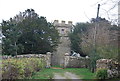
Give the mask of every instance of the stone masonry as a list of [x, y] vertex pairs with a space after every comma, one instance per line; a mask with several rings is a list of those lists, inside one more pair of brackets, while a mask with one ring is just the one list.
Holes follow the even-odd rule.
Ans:
[[107, 69], [108, 74], [108, 78], [115, 78], [120, 76], [120, 71], [119, 70], [120, 64], [118, 62], [111, 59], [100, 59], [95, 62], [97, 63], [96, 66], [97, 71], [99, 69]]
[[52, 59], [52, 65], [55, 65], [64, 66], [64, 57], [65, 53], [71, 54], [70, 53], [70, 41], [68, 36], [69, 32], [70, 34], [73, 26], [72, 21], [68, 21], [68, 24], [65, 23], [65, 21], [61, 21], [61, 22], [60, 24], [58, 20], [55, 20], [53, 24], [58, 31], [59, 33], [60, 39], [60, 43], [57, 48], [56, 51], [53, 52]]
[[90, 59], [85, 57], [79, 57], [71, 56], [67, 53], [66, 52], [65, 56], [64, 60], [65, 58], [64, 68], [88, 68], [90, 66], [88, 66], [90, 62]]

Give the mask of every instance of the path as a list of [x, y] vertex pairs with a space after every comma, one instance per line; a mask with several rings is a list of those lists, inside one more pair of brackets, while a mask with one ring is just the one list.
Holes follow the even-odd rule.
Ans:
[[53, 79], [79, 79], [79, 81], [80, 81], [80, 77], [75, 74], [74, 74], [70, 72], [67, 72], [63, 73], [55, 73]]

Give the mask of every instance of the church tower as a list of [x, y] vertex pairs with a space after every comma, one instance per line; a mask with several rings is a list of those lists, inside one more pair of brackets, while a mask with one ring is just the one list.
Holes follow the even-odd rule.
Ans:
[[68, 21], [67, 25], [65, 22], [66, 21], [61, 21], [61, 22], [60, 24], [58, 20], [55, 20], [53, 24], [58, 31], [59, 32], [60, 40], [59, 39], [60, 43], [56, 49], [57, 50], [53, 53], [52, 64], [52, 65], [56, 65], [63, 66], [64, 64], [64, 59], [65, 53], [71, 54], [70, 53], [70, 49], [71, 51], [70, 46], [70, 40], [68, 35], [69, 35], [70, 32], [71, 34], [72, 28], [73, 26], [72, 21]]

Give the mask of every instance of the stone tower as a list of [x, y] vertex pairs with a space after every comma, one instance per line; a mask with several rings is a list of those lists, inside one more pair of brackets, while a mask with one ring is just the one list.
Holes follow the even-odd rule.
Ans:
[[70, 53], [70, 41], [68, 35], [70, 32], [71, 34], [72, 28], [73, 26], [72, 21], [68, 21], [67, 25], [65, 22], [66, 21], [61, 21], [61, 22], [60, 24], [58, 20], [55, 20], [53, 24], [58, 31], [59, 33], [60, 39], [60, 43], [56, 49], [57, 50], [53, 53], [52, 60], [52, 65], [56, 65], [63, 66], [64, 64], [64, 57], [65, 53], [71, 54]]

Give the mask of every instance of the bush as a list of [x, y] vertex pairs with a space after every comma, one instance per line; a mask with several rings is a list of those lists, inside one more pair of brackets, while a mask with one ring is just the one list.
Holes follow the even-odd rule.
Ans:
[[96, 78], [99, 79], [107, 79], [108, 78], [107, 69], [100, 69], [96, 71]]
[[7, 59], [2, 61], [2, 78], [5, 79], [21, 79], [32, 76], [33, 73], [42, 69], [45, 67], [45, 62], [44, 64], [40, 58], [22, 58], [20, 59]]

